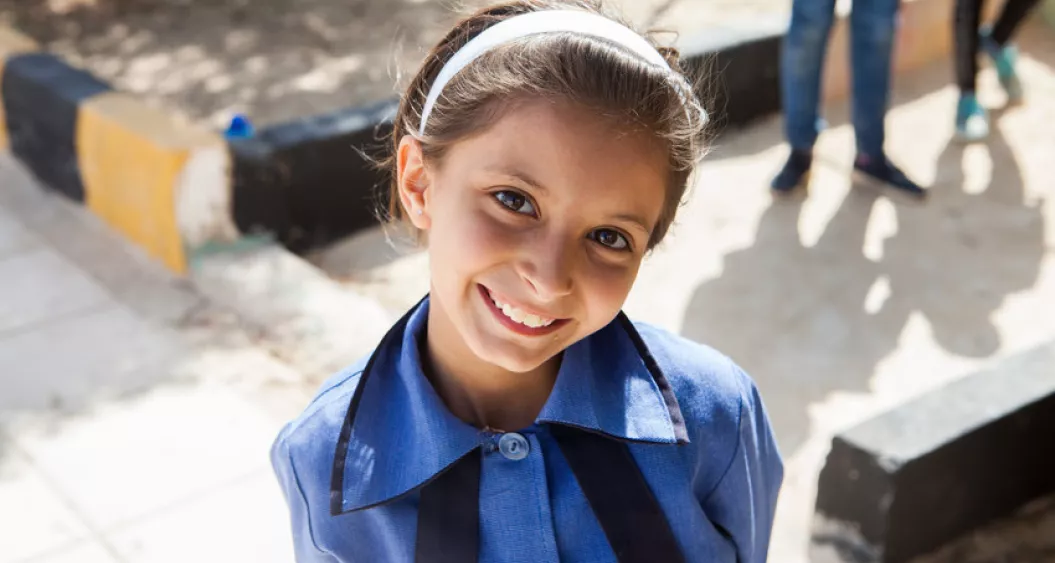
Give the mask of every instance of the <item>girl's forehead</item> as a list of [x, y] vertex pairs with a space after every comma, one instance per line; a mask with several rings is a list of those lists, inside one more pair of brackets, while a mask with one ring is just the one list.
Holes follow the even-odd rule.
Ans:
[[542, 188], [553, 188], [555, 184], [571, 183], [642, 184], [664, 186], [668, 175], [668, 158], [665, 145], [650, 132], [640, 127], [620, 126], [615, 119], [596, 110], [567, 102], [540, 100], [515, 105], [498, 116], [494, 123], [478, 135], [451, 147], [465, 166], [480, 170], [514, 172], [519, 176], [526, 176]]
[[520, 105], [501, 116], [481, 134], [456, 144], [448, 154], [449, 164], [459, 175], [492, 185], [508, 185], [527, 189], [534, 197], [590, 206], [580, 210], [585, 214], [597, 213], [640, 217], [651, 226], [659, 218], [667, 193], [668, 159], [665, 149], [645, 130], [630, 131], [614, 126], [612, 120], [592, 110], [573, 105], [545, 101]]

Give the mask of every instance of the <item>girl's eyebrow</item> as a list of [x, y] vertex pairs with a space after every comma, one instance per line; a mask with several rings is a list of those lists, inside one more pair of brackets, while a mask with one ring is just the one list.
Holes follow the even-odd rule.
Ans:
[[648, 236], [651, 236], [651, 230], [644, 219], [638, 215], [630, 214], [619, 214], [612, 217], [613, 220], [617, 221], [630, 223], [637, 227]]
[[538, 191], [548, 194], [548, 190], [542, 184], [531, 177], [530, 175], [519, 170], [501, 167], [490, 167], [485, 168], [485, 172], [492, 173], [514, 178], [520, 181]]

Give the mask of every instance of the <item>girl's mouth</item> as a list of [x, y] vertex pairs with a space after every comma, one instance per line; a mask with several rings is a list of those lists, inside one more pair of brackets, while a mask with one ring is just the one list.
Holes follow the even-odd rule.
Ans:
[[555, 319], [528, 312], [495, 298], [487, 288], [478, 284], [478, 289], [485, 303], [500, 323], [516, 333], [529, 336], [538, 336], [551, 333], [569, 322], [569, 319]]

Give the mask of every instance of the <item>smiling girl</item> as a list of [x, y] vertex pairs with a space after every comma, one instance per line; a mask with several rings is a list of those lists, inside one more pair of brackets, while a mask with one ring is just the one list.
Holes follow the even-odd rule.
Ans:
[[721, 353], [655, 328], [632, 323], [620, 312], [646, 253], [662, 240], [682, 198], [693, 165], [702, 154], [706, 117], [670, 49], [660, 49], [588, 1], [520, 0], [485, 9], [458, 24], [430, 54], [404, 94], [395, 123], [390, 217], [408, 223], [428, 241], [431, 293], [391, 328], [371, 356], [331, 378], [303, 413], [283, 429], [272, 450], [272, 461], [290, 506], [297, 559], [302, 562], [559, 562], [764, 562], [783, 468], [758, 392], [749, 377]]

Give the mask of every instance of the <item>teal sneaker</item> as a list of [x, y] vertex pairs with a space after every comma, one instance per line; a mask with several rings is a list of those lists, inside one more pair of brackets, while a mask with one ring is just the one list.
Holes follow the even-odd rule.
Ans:
[[960, 96], [957, 108], [955, 127], [956, 127], [956, 138], [962, 142], [978, 142], [989, 135], [989, 123], [986, 110], [982, 107], [973, 93], [965, 93]]
[[981, 35], [981, 45], [991, 59], [997, 72], [999, 81], [1008, 96], [1008, 105], [1015, 105], [1021, 103], [1024, 96], [1022, 86], [1016, 71], [1017, 51], [1014, 45], [1009, 44], [1001, 46], [991, 39], [987, 31], [983, 31]]

